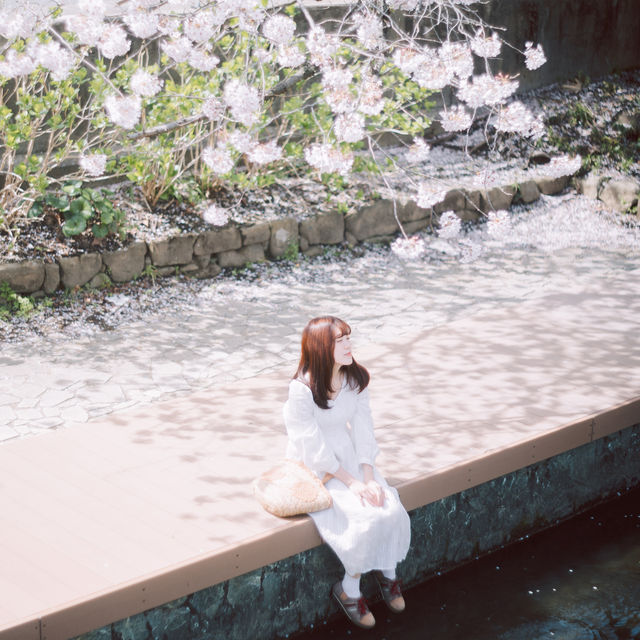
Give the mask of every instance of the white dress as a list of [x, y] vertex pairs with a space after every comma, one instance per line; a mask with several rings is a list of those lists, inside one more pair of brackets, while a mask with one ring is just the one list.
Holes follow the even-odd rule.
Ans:
[[[353, 476], [363, 481], [362, 463], [373, 466], [379, 450], [375, 441], [368, 389], [360, 393], [344, 383], [336, 398], [329, 402], [329, 409], [323, 410], [315, 404], [310, 388], [298, 379], [290, 383], [288, 400], [285, 404], [283, 413], [288, 435], [287, 457], [301, 461], [321, 478], [327, 473], [334, 473], [341, 466]], [[406, 556], [410, 542], [410, 527], [409, 516], [400, 501], [396, 489], [390, 486], [374, 467], [375, 480], [385, 489], [385, 506], [376, 507], [360, 501], [339, 479], [333, 478], [325, 484], [334, 502], [330, 508], [309, 514], [313, 519], [322, 538], [334, 551], [350, 575], [375, 570], [391, 570]]]

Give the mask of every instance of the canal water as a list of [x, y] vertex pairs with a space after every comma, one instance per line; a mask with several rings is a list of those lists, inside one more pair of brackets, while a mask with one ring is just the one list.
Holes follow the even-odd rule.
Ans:
[[381, 602], [372, 606], [377, 626], [371, 631], [359, 630], [341, 616], [302, 636], [305, 640], [337, 639], [402, 640], [640, 640], [640, 489], [636, 489], [615, 500], [449, 573], [432, 579], [422, 585], [405, 591], [407, 610], [401, 615], [390, 614]]

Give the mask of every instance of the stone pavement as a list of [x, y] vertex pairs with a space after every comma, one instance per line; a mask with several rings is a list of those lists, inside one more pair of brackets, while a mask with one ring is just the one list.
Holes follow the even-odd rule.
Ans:
[[[606, 278], [609, 274], [633, 280], [640, 265], [637, 246], [632, 243], [615, 250], [568, 248], [548, 252], [533, 248], [491, 247], [475, 262], [466, 265], [442, 253], [437, 259], [405, 264], [386, 251], [374, 251], [351, 261], [309, 264], [253, 282], [214, 280], [194, 298], [190, 297], [182, 304], [105, 332], [98, 331], [69, 340], [63, 335], [50, 335], [0, 346], [0, 441], [94, 421], [102, 416], [261, 374], [286, 364], [292, 372], [297, 361], [301, 328], [315, 315], [332, 314], [345, 318], [352, 326], [357, 348], [421, 329], [427, 329], [489, 309], [502, 308], [550, 293], [586, 289], [594, 278]], [[125, 296], [114, 296], [114, 305], [128, 305]], [[483, 337], [469, 335], [471, 343]]]

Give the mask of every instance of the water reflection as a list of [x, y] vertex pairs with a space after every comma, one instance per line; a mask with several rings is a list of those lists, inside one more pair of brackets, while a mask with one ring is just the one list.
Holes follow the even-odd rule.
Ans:
[[373, 631], [360, 631], [338, 617], [316, 631], [302, 636], [307, 639], [339, 638], [379, 640], [542, 640], [617, 640], [640, 639], [640, 488], [622, 497], [518, 544], [474, 562], [467, 566], [406, 591], [407, 613], [392, 617], [380, 603], [371, 607], [378, 623]]

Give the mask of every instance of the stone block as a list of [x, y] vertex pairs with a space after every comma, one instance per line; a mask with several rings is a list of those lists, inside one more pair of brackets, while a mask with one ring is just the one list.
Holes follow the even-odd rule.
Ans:
[[102, 255], [95, 253], [91, 253], [78, 256], [58, 258], [58, 263], [60, 267], [60, 274], [62, 286], [68, 289], [83, 285], [90, 281], [102, 268]]
[[425, 218], [421, 220], [415, 220], [402, 224], [406, 234], [411, 234], [429, 227], [431, 222], [431, 218]]
[[434, 212], [438, 214], [448, 211], [460, 211], [467, 208], [467, 199], [466, 192], [461, 189], [452, 189], [446, 193], [444, 200], [434, 206]]
[[45, 276], [43, 285], [43, 289], [46, 294], [51, 294], [57, 289], [60, 283], [60, 269], [57, 263], [45, 263], [44, 268], [45, 272]]
[[465, 209], [463, 210], [459, 210], [455, 212], [458, 217], [463, 221], [476, 222], [484, 217], [481, 211], [476, 209]]
[[640, 181], [630, 177], [623, 177], [610, 180], [602, 189], [599, 198], [608, 208], [621, 212], [626, 211], [638, 204], [638, 200], [640, 196]]
[[88, 286], [95, 289], [99, 289], [110, 286], [112, 282], [108, 275], [105, 273], [101, 272], [97, 274], [89, 281]]
[[199, 271], [200, 267], [195, 263], [190, 263], [179, 268], [181, 273], [190, 274]]
[[357, 212], [347, 215], [345, 219], [345, 230], [358, 241], [366, 240], [376, 236], [393, 234], [398, 231], [398, 225], [393, 212], [393, 201], [386, 199], [377, 200], [374, 204], [362, 208]]
[[358, 244], [358, 240], [351, 232], [347, 231], [345, 231], [345, 240], [350, 247], [353, 247]]
[[123, 249], [103, 254], [103, 262], [106, 266], [113, 281], [118, 282], [124, 282], [132, 280], [141, 274], [145, 267], [145, 258], [147, 251], [147, 245], [143, 242], [137, 242]]
[[151, 241], [147, 243], [152, 262], [157, 267], [162, 267], [170, 265], [178, 265], [187, 264], [192, 261], [194, 250], [194, 244], [196, 241], [196, 236], [192, 234], [187, 234], [156, 241]]
[[404, 206], [400, 206], [398, 210], [398, 217], [402, 223], [411, 222], [431, 217], [433, 213], [432, 208], [420, 208], [415, 201], [409, 199]]
[[242, 241], [242, 245], [246, 246], [259, 243], [268, 243], [271, 235], [270, 223], [266, 222], [243, 227], [240, 230]]
[[540, 195], [540, 191], [535, 181], [536, 180], [528, 180], [518, 185], [518, 196], [520, 201], [525, 204], [528, 204], [535, 201], [539, 199]]
[[222, 270], [220, 266], [215, 262], [209, 262], [208, 264], [201, 268], [193, 274], [196, 278], [202, 279], [207, 278], [211, 278], [217, 276]]
[[335, 211], [304, 220], [300, 224], [300, 236], [308, 241], [309, 245], [326, 244], [336, 244], [341, 243], [344, 239], [344, 232], [345, 226], [344, 215], [337, 211]]
[[299, 238], [299, 249], [304, 252], [305, 251], [309, 249], [309, 243], [308, 241], [305, 237], [301, 236]]
[[321, 255], [324, 253], [324, 249], [319, 245], [315, 245], [304, 251], [303, 252], [304, 255], [308, 258], [313, 258]]
[[16, 293], [33, 293], [41, 288], [45, 279], [45, 270], [43, 262], [28, 261], [17, 263], [0, 264], [0, 282], [6, 282]]
[[579, 178], [575, 179], [575, 185], [578, 193], [594, 199], [598, 198], [605, 176], [589, 175], [584, 178]]
[[486, 214], [488, 211], [501, 210], [508, 210], [512, 203], [516, 193], [516, 188], [513, 184], [508, 186], [496, 187], [488, 191], [481, 194], [480, 210]]
[[567, 186], [569, 182], [569, 176], [562, 176], [557, 178], [542, 177], [536, 178], [535, 181], [541, 193], [545, 195], [553, 195], [562, 192]]
[[294, 218], [285, 218], [280, 220], [274, 221], [271, 225], [271, 233], [269, 245], [269, 253], [272, 258], [280, 258], [286, 254], [290, 247], [298, 245], [298, 221]]
[[238, 250], [233, 250], [217, 254], [217, 260], [220, 267], [225, 268], [235, 268], [242, 267], [249, 263], [264, 261], [265, 257], [264, 246], [260, 243], [249, 245]]
[[238, 249], [242, 246], [242, 240], [240, 232], [235, 226], [214, 230], [210, 230], [203, 232], [197, 237], [193, 250], [194, 255], [200, 255], [218, 253]]

